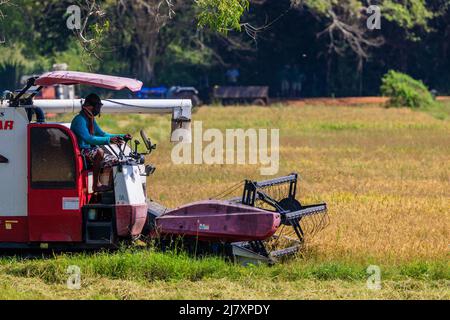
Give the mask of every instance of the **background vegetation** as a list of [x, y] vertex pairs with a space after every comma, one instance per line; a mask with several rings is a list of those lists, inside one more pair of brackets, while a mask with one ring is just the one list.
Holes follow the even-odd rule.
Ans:
[[[382, 76], [390, 69], [397, 70], [422, 80], [431, 89], [435, 89], [441, 94], [449, 94], [450, 64], [450, 13], [448, 0], [388, 0], [370, 1], [348, 0], [341, 1], [325, 0], [183, 0], [134, 0], [130, 1], [108, 0], [99, 1], [12, 0], [0, 7], [3, 13], [0, 30], [4, 42], [0, 47], [0, 88], [10, 89], [15, 87], [21, 75], [49, 70], [54, 62], [67, 62], [71, 70], [88, 70], [136, 77], [148, 84], [172, 84], [194, 85], [206, 92], [214, 85], [225, 83], [224, 71], [232, 65], [237, 65], [241, 71], [240, 83], [271, 85], [271, 96], [278, 96], [280, 89], [280, 73], [284, 65], [297, 65], [305, 77], [302, 96], [349, 96], [378, 94]], [[88, 14], [87, 27], [82, 33], [73, 32], [66, 27], [66, 8], [73, 3], [81, 5], [83, 22]], [[381, 30], [368, 30], [366, 24], [369, 14], [366, 10], [370, 3], [381, 6]]]
[[398, 107], [406, 107], [417, 108], [421, 107], [426, 108], [432, 107], [435, 103], [432, 95], [426, 86], [420, 81], [416, 80], [405, 74], [391, 70], [382, 78], [381, 93], [385, 96], [390, 97], [388, 104], [389, 106]]

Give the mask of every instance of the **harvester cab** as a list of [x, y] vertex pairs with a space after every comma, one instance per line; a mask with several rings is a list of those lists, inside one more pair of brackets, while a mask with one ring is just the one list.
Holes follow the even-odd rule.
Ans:
[[[127, 89], [137, 92], [143, 84], [138, 80], [77, 72], [65, 72], [57, 71], [28, 79], [26, 87], [7, 96], [8, 100], [3, 100], [0, 109], [0, 248], [91, 248], [114, 246], [121, 240], [139, 237], [147, 218], [146, 177], [156, 169], [151, 165], [145, 165], [145, 155], [138, 153], [137, 143], [133, 151], [126, 141], [122, 146], [114, 145], [103, 146], [105, 153], [116, 157], [117, 163], [110, 168], [105, 168], [99, 179], [103, 184], [110, 187], [109, 191], [98, 193], [93, 191], [93, 172], [78, 146], [77, 138], [67, 123], [53, 123], [45, 121], [45, 113], [73, 113], [81, 110], [82, 100], [33, 100], [34, 96], [45, 86], [64, 84], [85, 84], [115, 90]], [[184, 135], [177, 134], [176, 138], [190, 139], [191, 102], [186, 100], [105, 99], [102, 113], [172, 113], [172, 129], [183, 128]], [[149, 153], [155, 147], [142, 130], [142, 137]]]
[[[100, 178], [102, 185], [110, 187], [98, 192], [93, 191], [93, 172], [79, 148], [76, 135], [70, 130], [69, 124], [46, 122], [45, 113], [75, 113], [81, 109], [83, 100], [32, 100], [44, 86], [82, 84], [115, 90], [128, 89], [134, 92], [141, 90], [142, 82], [133, 79], [70, 71], [54, 71], [28, 80], [26, 87], [14, 93], [9, 93], [0, 105], [0, 249], [22, 249], [37, 248], [60, 249], [113, 248], [122, 242], [136, 239], [151, 240], [165, 249], [175, 243], [196, 254], [207, 253], [225, 254], [243, 263], [272, 262], [283, 256], [294, 254], [302, 248], [309, 236], [324, 228], [328, 222], [326, 204], [303, 205], [296, 199], [298, 174], [258, 182], [246, 180], [220, 196], [170, 209], [147, 198], [147, 177], [155, 171], [154, 166], [145, 163], [145, 157], [157, 148], [141, 129], [141, 137], [147, 152], [138, 152], [139, 140], [129, 141], [121, 145], [102, 145], [106, 154], [115, 158], [113, 166], [103, 168]], [[172, 142], [190, 142], [191, 101], [186, 99], [104, 99], [102, 113], [172, 113]]]

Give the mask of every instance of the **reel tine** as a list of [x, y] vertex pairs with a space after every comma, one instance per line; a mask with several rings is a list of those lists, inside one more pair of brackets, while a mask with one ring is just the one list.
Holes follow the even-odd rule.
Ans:
[[329, 224], [329, 220], [327, 212], [319, 212], [304, 216], [290, 222], [295, 225], [299, 223], [299, 225], [303, 231], [304, 238], [311, 238], [315, 236], [319, 232], [325, 228]]
[[[297, 191], [297, 174], [292, 174], [288, 176], [257, 182], [253, 182], [249, 185], [248, 189], [244, 189], [244, 195], [247, 190], [251, 194], [255, 195], [255, 189], [258, 189], [256, 198], [250, 205], [267, 210], [275, 210], [279, 212], [283, 215], [283, 226], [277, 230], [276, 234], [270, 239], [264, 241], [270, 255], [273, 251], [275, 259], [284, 255], [299, 251], [305, 246], [305, 242], [312, 238], [329, 224], [329, 218], [326, 209], [326, 203], [304, 206], [294, 197]], [[248, 188], [246, 183], [245, 188]]]

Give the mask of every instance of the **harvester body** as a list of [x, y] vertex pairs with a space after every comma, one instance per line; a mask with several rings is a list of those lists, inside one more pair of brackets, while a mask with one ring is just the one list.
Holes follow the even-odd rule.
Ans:
[[[0, 104], [0, 248], [64, 248], [105, 247], [117, 245], [119, 240], [138, 238], [141, 233], [147, 218], [146, 178], [147, 174], [143, 156], [137, 155], [131, 157], [132, 151], [126, 144], [123, 149], [115, 145], [104, 146], [106, 153], [115, 154], [119, 160], [118, 164], [109, 169], [102, 179], [111, 186], [109, 193], [98, 194], [93, 192], [93, 172], [78, 146], [78, 142], [68, 123], [50, 123], [45, 121], [45, 112], [58, 113], [74, 113], [80, 111], [83, 100], [79, 99], [53, 100], [32, 100], [33, 96], [44, 85], [81, 83], [112, 89], [128, 88], [135, 91], [139, 90], [142, 85], [140, 81], [124, 78], [73, 72], [51, 72], [37, 78], [32, 78], [24, 89]], [[189, 140], [191, 109], [191, 101], [184, 99], [172, 100], [111, 99], [103, 101], [102, 113], [172, 113], [172, 129], [184, 128], [182, 138]], [[36, 114], [36, 121], [31, 120]]]
[[[109, 230], [117, 229], [116, 235], [123, 238], [139, 236], [147, 216], [147, 209], [145, 189], [145, 167], [143, 163], [124, 163], [110, 169], [115, 180], [109, 182], [109, 176], [102, 179], [111, 184], [111, 194], [102, 201], [97, 201], [93, 188], [93, 171], [88, 166], [79, 149], [77, 139], [67, 123], [29, 123], [24, 108], [0, 108], [0, 120], [12, 124], [0, 132], [0, 153], [3, 160], [0, 164], [0, 247], [20, 248], [24, 247], [47, 246], [51, 242], [59, 247], [79, 242], [89, 244], [85, 237], [95, 233], [88, 225], [94, 225], [96, 220], [93, 208], [88, 205], [103, 203], [101, 220], [104, 226], [110, 223]], [[105, 240], [100, 236], [94, 239], [96, 244], [104, 243], [112, 244], [113, 234]], [[113, 153], [111, 149], [106, 148], [106, 152]], [[114, 149], [118, 150], [117, 146], [109, 146]], [[87, 215], [83, 216], [85, 210]]]
[[[109, 191], [93, 192], [93, 170], [82, 154], [76, 136], [70, 129], [70, 124], [45, 122], [45, 112], [59, 113], [76, 112], [81, 108], [82, 100], [33, 100], [36, 91], [27, 92], [33, 86], [38, 86], [37, 91], [45, 85], [83, 83], [116, 90], [126, 87], [136, 92], [143, 85], [138, 80], [89, 74], [65, 72], [53, 72], [30, 80], [27, 87], [0, 104], [0, 249], [40, 248], [61, 249], [114, 248], [121, 242], [139, 239], [155, 239], [162, 244], [172, 243], [172, 239], [181, 239], [186, 243], [195, 243], [195, 253], [198, 247], [211, 248], [221, 246], [231, 255], [241, 261], [272, 261], [280, 256], [295, 252], [304, 244], [305, 234], [303, 223], [311, 217], [321, 217], [319, 223], [313, 224], [317, 230], [325, 225], [326, 204], [303, 206], [295, 198], [297, 187], [297, 174], [261, 182], [245, 181], [239, 195], [233, 198], [204, 200], [169, 209], [147, 198], [147, 178], [156, 169], [151, 165], [145, 165], [145, 155], [151, 153], [155, 147], [141, 129], [141, 134], [147, 153], [141, 154], [127, 144], [102, 146], [105, 152], [116, 157], [117, 161], [113, 166], [104, 168], [100, 178], [103, 185], [110, 186]], [[113, 100], [104, 100], [103, 113], [172, 113], [172, 140], [190, 141], [191, 102], [185, 99], [149, 100], [135, 99]], [[285, 227], [293, 229], [298, 238], [294, 239], [279, 233]], [[291, 243], [289, 247], [282, 250], [273, 250], [273, 238], [276, 242]], [[267, 190], [274, 187], [279, 189], [276, 198]], [[183, 134], [176, 133], [177, 129], [183, 129]], [[285, 186], [284, 191], [280, 193], [280, 186]]]

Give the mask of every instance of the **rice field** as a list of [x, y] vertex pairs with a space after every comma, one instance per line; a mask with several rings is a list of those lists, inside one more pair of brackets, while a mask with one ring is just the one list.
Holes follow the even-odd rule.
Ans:
[[[281, 106], [268, 109], [253, 107], [204, 107], [194, 115], [195, 120], [203, 120], [203, 129], [212, 128], [280, 128], [280, 175], [296, 172], [300, 174], [299, 197], [304, 203], [322, 201], [327, 202], [332, 223], [311, 244], [317, 255], [327, 259], [343, 259], [365, 261], [372, 258], [392, 262], [410, 261], [414, 259], [442, 259], [448, 256], [450, 239], [450, 121], [433, 118], [429, 114], [405, 109], [387, 109], [379, 107], [285, 107]], [[149, 179], [149, 196], [171, 207], [195, 200], [208, 198], [245, 178], [267, 179], [259, 174], [260, 165], [172, 165], [170, 158], [171, 146], [168, 142], [169, 121], [158, 121], [148, 126], [161, 134], [156, 136], [159, 147], [149, 158], [157, 167], [155, 175]], [[133, 130], [132, 125], [118, 130]]]
[[[0, 258], [0, 298], [151, 299], [231, 299], [235, 298], [276, 299], [412, 299], [450, 299], [450, 267], [449, 263], [450, 221], [450, 104], [441, 103], [441, 110], [415, 111], [406, 108], [389, 109], [379, 106], [288, 106], [277, 104], [267, 108], [246, 106], [229, 107], [209, 106], [199, 108], [193, 115], [193, 120], [202, 121], [203, 129], [214, 128], [224, 131], [228, 128], [278, 128], [280, 133], [280, 163], [278, 176], [296, 172], [300, 174], [298, 198], [304, 203], [327, 202], [331, 224], [309, 242], [308, 250], [300, 257], [273, 267], [240, 267], [212, 258], [196, 260], [186, 256], [127, 249], [114, 254], [64, 255], [48, 259], [28, 260], [6, 257]], [[260, 165], [174, 165], [171, 160], [170, 116], [153, 116], [131, 115], [126, 117], [102, 116], [99, 122], [104, 129], [113, 132], [136, 134], [143, 127], [158, 146], [147, 160], [157, 166], [156, 172], [148, 180], [148, 196], [169, 207], [211, 197], [246, 178], [256, 180], [270, 178], [259, 174]], [[70, 264], [80, 265], [84, 273], [82, 290], [67, 290], [65, 283], [67, 276], [65, 269]], [[382, 290], [368, 290], [366, 268], [370, 265], [380, 266], [382, 273]]]

